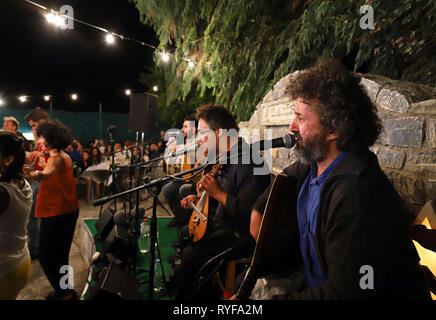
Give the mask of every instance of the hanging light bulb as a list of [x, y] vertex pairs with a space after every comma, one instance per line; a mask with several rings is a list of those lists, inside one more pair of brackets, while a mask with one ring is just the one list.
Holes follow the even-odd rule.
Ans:
[[0, 106], [4, 105], [4, 101], [1, 97], [0, 100]]
[[27, 100], [26, 96], [21, 96], [17, 99], [21, 100], [19, 101], [22, 102], [22, 103], [27, 101]]
[[46, 17], [47, 21], [50, 23], [55, 23], [55, 15], [51, 12], [47, 14]]
[[126, 89], [125, 92], [125, 93], [128, 97], [131, 93], [131, 90], [130, 89]]
[[110, 33], [109, 32], [106, 36], [106, 42], [109, 44], [113, 44], [115, 41], [115, 37]]
[[50, 96], [49, 95], [45, 95], [44, 98], [45, 101], [49, 101], [50, 100]]
[[62, 16], [56, 15], [55, 18], [55, 24], [59, 27], [61, 27], [65, 22], [64, 18]]
[[153, 91], [156, 92], [158, 91], [158, 87], [156, 86], [157, 85], [153, 86]]
[[77, 100], [78, 98], [77, 94], [72, 94], [71, 97], [72, 100]]
[[164, 52], [161, 57], [163, 62], [168, 62], [169, 60], [169, 56], [168, 54]]

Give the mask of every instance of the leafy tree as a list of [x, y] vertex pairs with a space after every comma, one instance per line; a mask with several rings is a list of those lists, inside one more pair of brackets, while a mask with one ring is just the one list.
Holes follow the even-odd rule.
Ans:
[[[241, 120], [247, 120], [258, 103], [280, 78], [293, 71], [307, 67], [319, 56], [328, 56], [338, 58], [354, 71], [378, 74], [397, 79], [433, 84], [436, 78], [436, 45], [434, 12], [436, 1], [428, 0], [369, 0], [365, 1], [339, 0], [268, 0], [130, 0], [135, 3], [143, 23], [153, 26], [160, 42], [155, 61], [169, 73], [166, 79], [166, 97], [168, 105], [174, 101], [185, 101], [194, 91], [203, 97], [208, 89], [218, 102], [224, 104]], [[366, 4], [372, 7], [374, 14], [374, 29], [362, 29], [359, 23], [364, 14], [360, 13], [361, 6]], [[171, 52], [171, 63], [164, 65], [159, 56], [162, 51]], [[189, 60], [196, 66], [189, 67]]]

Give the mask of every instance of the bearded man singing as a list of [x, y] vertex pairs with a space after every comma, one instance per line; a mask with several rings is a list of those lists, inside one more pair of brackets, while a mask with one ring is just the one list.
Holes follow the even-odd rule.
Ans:
[[[257, 290], [260, 282], [253, 290], [254, 299], [298, 299], [307, 300], [342, 299], [428, 299], [429, 295], [419, 263], [419, 257], [408, 234], [407, 215], [399, 196], [380, 167], [376, 156], [369, 149], [375, 142], [381, 130], [381, 126], [375, 107], [359, 83], [360, 79], [335, 60], [320, 60], [311, 68], [298, 74], [287, 89], [292, 98], [296, 100], [294, 107], [295, 117], [289, 129], [297, 138], [297, 144], [293, 151], [299, 160], [285, 169], [283, 173], [298, 179], [297, 190], [296, 216], [298, 234], [295, 247], [302, 260], [294, 259], [295, 266], [287, 276], [276, 282], [282, 284], [281, 288]], [[252, 211], [250, 233], [256, 240], [269, 191], [269, 187], [259, 198]], [[294, 253], [283, 252], [283, 259]], [[361, 280], [366, 275], [373, 278]], [[263, 293], [256, 296], [256, 292]]]

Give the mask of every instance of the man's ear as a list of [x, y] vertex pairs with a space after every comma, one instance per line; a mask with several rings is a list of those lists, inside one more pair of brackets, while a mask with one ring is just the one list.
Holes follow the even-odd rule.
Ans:
[[216, 136], [219, 138], [223, 135], [223, 129], [221, 128], [217, 129], [215, 131]]
[[337, 139], [339, 135], [337, 131], [330, 131], [328, 135], [326, 137], [326, 141], [332, 141], [337, 140]]
[[14, 155], [10, 155], [6, 157], [5, 160], [5, 165], [8, 166], [15, 160], [15, 156]]

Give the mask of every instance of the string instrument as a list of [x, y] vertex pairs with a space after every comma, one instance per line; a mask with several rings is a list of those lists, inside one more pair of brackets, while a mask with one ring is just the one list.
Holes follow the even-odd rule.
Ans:
[[[206, 191], [202, 191], [198, 196], [200, 198], [196, 205], [191, 202], [187, 203], [193, 208], [189, 223], [189, 233], [193, 240], [193, 242], [199, 241], [204, 235], [206, 231], [207, 227], [208, 219], [209, 201], [209, 197]], [[218, 173], [221, 164], [215, 164], [210, 167], [207, 167], [203, 172], [201, 177], [207, 174], [210, 174], [215, 177]], [[211, 168], [208, 170], [206, 169]]]
[[276, 176], [269, 193], [267, 203], [263, 215], [257, 239], [254, 253], [249, 268], [241, 285], [236, 295], [236, 300], [245, 300], [249, 299], [252, 291], [259, 277], [266, 273], [277, 271], [296, 263], [300, 262], [299, 252], [298, 229], [296, 209], [296, 205], [298, 196], [297, 189], [297, 179], [283, 174], [280, 174]]
[[[172, 161], [165, 161], [164, 159], [164, 173], [168, 175], [172, 175], [185, 171], [189, 170], [198, 165], [196, 163], [194, 167], [194, 163], [187, 157], [191, 157], [191, 153], [188, 153], [184, 154], [182, 162], [177, 161], [178, 158], [174, 159], [173, 163], [170, 162]], [[182, 177], [185, 178], [185, 182], [190, 183], [188, 182], [194, 183], [190, 178], [193, 174], [194, 173], [188, 174], [187, 174]]]

